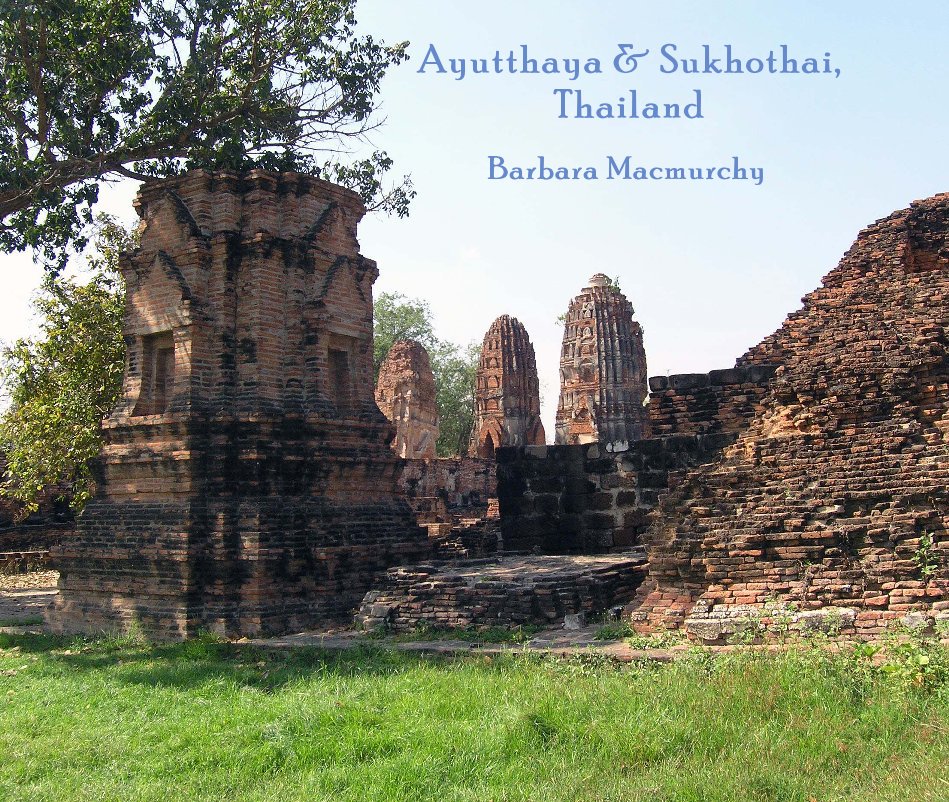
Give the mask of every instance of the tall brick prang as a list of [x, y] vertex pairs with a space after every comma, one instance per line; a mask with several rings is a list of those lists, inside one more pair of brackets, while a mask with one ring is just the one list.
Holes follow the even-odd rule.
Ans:
[[436, 401], [436, 387], [428, 353], [422, 345], [416, 341], [404, 340], [393, 344], [380, 368], [375, 393], [375, 400], [381, 411], [395, 427], [396, 433], [392, 446], [398, 456], [409, 459], [435, 457], [439, 430], [439, 422]]
[[136, 204], [142, 223], [141, 245], [119, 263], [127, 286], [125, 333], [127, 361], [121, 398], [103, 424], [97, 495], [87, 506], [74, 537], [65, 539], [54, 555], [61, 590], [48, 619], [56, 631], [123, 630], [135, 624], [156, 638], [182, 638], [206, 628], [233, 636], [272, 633], [311, 626], [354, 610], [380, 570], [427, 555], [426, 537], [397, 488], [400, 462], [388, 446], [392, 428], [374, 402], [372, 362], [372, 286], [378, 274], [375, 263], [359, 254], [356, 230], [365, 208], [356, 193], [303, 174], [255, 172], [245, 174], [196, 172], [143, 186]]
[[475, 420], [469, 452], [472, 457], [493, 458], [496, 448], [504, 446], [544, 445], [545, 433], [540, 416], [539, 386], [534, 349], [523, 325], [515, 318], [504, 315], [495, 319], [484, 338], [476, 379]]
[[556, 420], [556, 444], [603, 443], [608, 451], [620, 451], [648, 435], [648, 416], [644, 403], [648, 395], [646, 362], [641, 325], [633, 320], [633, 306], [605, 274], [597, 274], [590, 278], [588, 286], [572, 300], [567, 311], [560, 365], [561, 388]]

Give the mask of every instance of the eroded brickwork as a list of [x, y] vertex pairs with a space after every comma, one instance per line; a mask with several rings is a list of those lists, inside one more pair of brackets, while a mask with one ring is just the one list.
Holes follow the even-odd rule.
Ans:
[[518, 625], [550, 626], [572, 614], [598, 615], [631, 599], [645, 575], [645, 555], [641, 550], [620, 555], [564, 557], [546, 556], [518, 557], [509, 556], [438, 565], [430, 564], [390, 570], [380, 588], [367, 594], [357, 616], [357, 622], [366, 629], [384, 627], [396, 632], [410, 632], [422, 626], [448, 628], [477, 628]]
[[736, 432], [745, 428], [752, 417], [760, 411], [776, 369], [773, 365], [752, 365], [744, 367], [712, 371], [707, 374], [683, 374], [649, 378], [650, 398], [648, 406], [651, 433], [655, 438], [667, 435], [688, 435], [721, 432]]
[[475, 418], [470, 449], [471, 456], [493, 458], [496, 449], [503, 446], [544, 445], [546, 436], [540, 416], [539, 387], [534, 349], [523, 325], [515, 318], [504, 315], [495, 320], [484, 337], [476, 379]]
[[633, 307], [605, 274], [595, 274], [589, 281], [589, 286], [571, 301], [567, 312], [560, 364], [561, 389], [556, 417], [556, 444], [603, 443], [607, 451], [620, 451], [648, 435], [648, 416], [644, 404], [647, 396], [646, 361], [641, 327], [633, 318]]
[[372, 374], [372, 285], [377, 275], [375, 263], [359, 254], [355, 228], [365, 210], [357, 194], [302, 174], [254, 172], [245, 175], [198, 172], [144, 186], [136, 203], [143, 225], [140, 248], [120, 260], [128, 291], [125, 325], [127, 360], [122, 396], [104, 423], [97, 496], [87, 506], [75, 536], [64, 540], [55, 554], [61, 591], [48, 620], [56, 631], [121, 630], [135, 623], [152, 636], [177, 639], [207, 629], [237, 636], [304, 628], [353, 610], [378, 573], [392, 565], [424, 557], [429, 547], [397, 485], [400, 462], [388, 446], [393, 431], [374, 401]]
[[381, 411], [395, 427], [396, 433], [392, 446], [398, 456], [409, 459], [435, 458], [439, 429], [435, 382], [428, 353], [419, 342], [403, 339], [393, 344], [380, 368], [375, 391], [375, 400]]
[[895, 213], [865, 229], [837, 266], [778, 331], [738, 360], [738, 368], [764, 364], [780, 366], [759, 409], [720, 461], [694, 470], [661, 504], [661, 523], [649, 531], [650, 576], [633, 611], [642, 624], [707, 626], [728, 617], [729, 609], [746, 604], [763, 611], [769, 599], [793, 604], [796, 609], [832, 608], [845, 611], [849, 627], [858, 634], [874, 635], [891, 620], [913, 611], [943, 615], [949, 606], [949, 319], [949, 195], [940, 195]]
[[479, 557], [498, 551], [499, 527], [496, 513], [492, 515], [489, 506], [492, 499], [496, 502], [497, 483], [495, 460], [469, 457], [442, 458], [406, 460], [399, 485], [416, 514], [418, 522], [428, 529], [431, 544], [439, 557]]
[[716, 458], [724, 446], [733, 441], [734, 435], [720, 434], [669, 437], [637, 441], [622, 453], [605, 453], [601, 444], [515, 448], [502, 449], [498, 454], [498, 498], [501, 515], [501, 531], [505, 551], [551, 554], [591, 554], [622, 551], [639, 545], [641, 537], [653, 521], [660, 495], [681, 479], [687, 469]]
[[497, 484], [494, 460], [469, 457], [448, 457], [444, 458], [406, 460], [399, 482], [401, 490], [409, 499], [429, 497], [439, 497], [450, 511], [467, 508], [485, 508], [489, 499], [496, 496]]
[[73, 530], [75, 523], [68, 499], [61, 496], [69, 490], [63, 487], [56, 487], [43, 492], [37, 500], [38, 509], [28, 513], [22, 504], [6, 497], [0, 497], [0, 555], [9, 552], [46, 552], [53, 545]]

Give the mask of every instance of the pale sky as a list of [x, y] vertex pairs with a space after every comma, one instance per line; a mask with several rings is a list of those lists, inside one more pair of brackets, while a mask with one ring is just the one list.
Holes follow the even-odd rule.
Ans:
[[[461, 344], [480, 339], [496, 316], [507, 313], [522, 320], [534, 344], [544, 398], [544, 424], [551, 439], [558, 388], [558, 358], [562, 334], [557, 318], [594, 272], [617, 276], [643, 327], [650, 376], [721, 369], [780, 325], [837, 262], [862, 227], [917, 199], [949, 190], [949, 56], [949, 3], [917, 1], [902, 7], [882, 0], [677, 2], [494, 0], [464, 3], [441, 0], [361, 0], [356, 8], [361, 30], [389, 41], [410, 40], [411, 61], [392, 71], [381, 88], [385, 123], [373, 140], [396, 160], [396, 171], [410, 173], [418, 192], [408, 220], [369, 217], [360, 228], [362, 253], [380, 264], [376, 291], [398, 291], [431, 303], [438, 335]], [[712, 59], [724, 56], [726, 44], [743, 63], [775, 53], [780, 68], [782, 44], [796, 61], [827, 59], [841, 75], [682, 74], [662, 52], [705, 63], [704, 44]], [[690, 103], [701, 92], [702, 119], [561, 119], [558, 89], [581, 90], [584, 102], [630, 105], [631, 89], [640, 103]], [[0, 298], [0, 338], [7, 342], [29, 332], [28, 303], [40, 273], [25, 256], [0, 256], [5, 291]], [[609, 156], [648, 167], [731, 167], [736, 156], [743, 166], [763, 169], [763, 182], [719, 180], [605, 180]], [[489, 180], [490, 156], [501, 156], [507, 165], [536, 166], [540, 155], [553, 167], [596, 167], [599, 180]], [[510, 74], [506, 59], [513, 50], [519, 70], [522, 44], [532, 59], [600, 59], [602, 74]], [[468, 59], [465, 79], [420, 66], [431, 44], [442, 59]], [[612, 65], [622, 43], [647, 54], [633, 74], [619, 74]], [[131, 220], [132, 186], [104, 194], [106, 209]], [[505, 73], [473, 74], [470, 59], [491, 59], [499, 51]]]

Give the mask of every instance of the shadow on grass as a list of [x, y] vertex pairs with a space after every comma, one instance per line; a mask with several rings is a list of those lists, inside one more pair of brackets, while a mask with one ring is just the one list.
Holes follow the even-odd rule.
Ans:
[[274, 692], [284, 686], [317, 674], [344, 677], [393, 675], [421, 665], [448, 665], [459, 662], [459, 658], [450, 656], [399, 652], [370, 644], [360, 644], [345, 650], [328, 650], [315, 647], [297, 647], [286, 651], [200, 638], [175, 644], [152, 644], [123, 637], [90, 638], [41, 634], [0, 634], [0, 649], [13, 649], [41, 656], [49, 667], [65, 666], [82, 671], [107, 671], [115, 681], [131, 685], [172, 687], [186, 690], [224, 681], [265, 692]]

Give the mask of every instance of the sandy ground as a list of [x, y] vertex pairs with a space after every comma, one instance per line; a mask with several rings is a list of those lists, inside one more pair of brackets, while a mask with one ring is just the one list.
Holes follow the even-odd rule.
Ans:
[[41, 617], [46, 606], [51, 603], [57, 592], [56, 587], [58, 573], [54, 571], [39, 571], [19, 574], [0, 574], [0, 627], [24, 624], [35, 625]]

